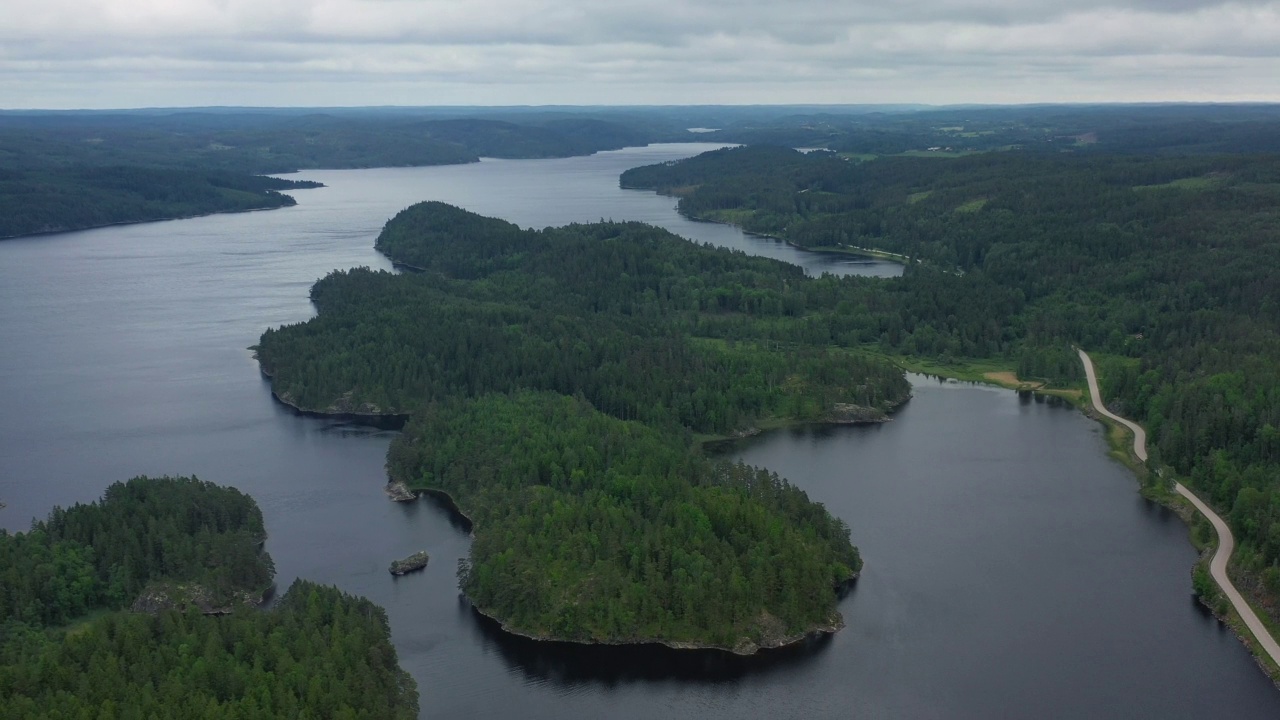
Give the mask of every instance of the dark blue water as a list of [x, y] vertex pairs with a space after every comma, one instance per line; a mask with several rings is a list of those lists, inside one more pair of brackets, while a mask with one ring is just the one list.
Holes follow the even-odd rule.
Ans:
[[[508, 637], [477, 617], [459, 598], [453, 573], [469, 542], [450, 514], [427, 501], [394, 505], [381, 492], [388, 433], [294, 415], [273, 402], [248, 349], [265, 327], [307, 319], [309, 284], [332, 268], [389, 266], [371, 247], [385, 219], [415, 201], [437, 198], [533, 227], [596, 219], [647, 220], [703, 240], [797, 261], [813, 272], [830, 270], [893, 274], [894, 265], [852, 266], [718, 226], [681, 220], [671, 199], [617, 188], [616, 175], [627, 167], [680, 157], [699, 148], [665, 146], [551, 161], [493, 161], [471, 166], [305, 173], [331, 187], [297, 193], [300, 206], [275, 211], [167, 222], [0, 242], [0, 503], [0, 526], [19, 531], [54, 505], [94, 500], [110, 482], [139, 474], [193, 474], [251, 492], [264, 510], [282, 587], [298, 575], [338, 585], [387, 607], [402, 664], [419, 680], [425, 717], [624, 718], [860, 717], [911, 718], [1066, 717], [1280, 718], [1280, 697], [1237, 640], [1191, 602], [1189, 571], [1195, 556], [1179, 520], [1140, 499], [1126, 470], [1107, 459], [1099, 428], [1074, 411], [1021, 400], [1012, 392], [917, 381], [916, 396], [892, 423], [877, 427], [773, 432], [730, 450], [792, 478], [849, 523], [868, 563], [862, 579], [840, 606], [850, 627], [829, 639], [751, 659], [669, 651], [551, 646]], [[393, 580], [386, 563], [422, 548], [433, 556], [425, 573]]]

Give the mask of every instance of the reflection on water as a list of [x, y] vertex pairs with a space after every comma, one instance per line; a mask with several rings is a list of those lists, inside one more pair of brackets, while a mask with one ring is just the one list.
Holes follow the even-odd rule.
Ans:
[[767, 678], [770, 674], [793, 673], [814, 662], [832, 646], [832, 635], [817, 635], [793, 645], [746, 656], [715, 650], [677, 650], [658, 645], [609, 646], [537, 641], [503, 631], [497, 622], [479, 613], [460, 595], [458, 599], [458, 618], [471, 629], [473, 636], [487, 648], [500, 654], [504, 662], [521, 673], [528, 682], [573, 687], [584, 685], [612, 686], [637, 681], [651, 682], [673, 680], [697, 683], [729, 683]]

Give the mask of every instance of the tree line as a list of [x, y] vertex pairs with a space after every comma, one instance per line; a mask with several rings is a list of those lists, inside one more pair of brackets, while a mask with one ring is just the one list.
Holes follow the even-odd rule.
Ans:
[[271, 584], [274, 568], [262, 547], [265, 535], [260, 509], [247, 494], [193, 478], [137, 478], [111, 485], [100, 501], [56, 509], [23, 534], [0, 530], [0, 718], [99, 718], [206, 717], [417, 718], [417, 691], [412, 679], [398, 667], [384, 611], [368, 601], [299, 579], [272, 610], [255, 607]]
[[580, 397], [525, 391], [434, 404], [416, 415], [388, 455], [388, 474], [412, 488], [447, 492], [475, 525], [470, 559], [460, 571], [460, 586], [477, 608], [500, 619], [511, 629], [538, 637], [601, 642], [685, 642], [729, 648], [764, 644], [835, 622], [835, 587], [849, 579], [862, 567], [846, 526], [809, 500], [803, 492], [764, 470], [712, 461], [691, 451], [690, 443], [641, 423], [623, 421], [600, 412]]
[[796, 327], [809, 323], [816, 280], [783, 263], [693, 243], [637, 223], [599, 223], [533, 231], [438, 203], [421, 203], [389, 220], [376, 246], [411, 272], [338, 271], [317, 282], [311, 293], [319, 315], [308, 322], [265, 331], [255, 351], [279, 398], [306, 409], [327, 412], [396, 412], [414, 416], [389, 450], [389, 472], [412, 487], [447, 492], [474, 521], [476, 539], [460, 584], [476, 605], [516, 629], [540, 637], [609, 642], [647, 640], [751, 648], [836, 623], [834, 588], [860, 565], [843, 525], [784, 481], [752, 469], [717, 465], [699, 455], [692, 433], [720, 435], [751, 430], [766, 422], [833, 419], [834, 410], [854, 419], [878, 419], [907, 398], [910, 388], [899, 368], [878, 357], [809, 341]]
[[845, 251], [868, 246], [912, 257], [901, 279], [827, 281], [844, 306], [813, 332], [830, 329], [833, 343], [874, 343], [887, 351], [947, 358], [1003, 358], [1034, 375], [1069, 380], [1080, 372], [1068, 353], [1073, 343], [1099, 355], [1105, 395], [1118, 410], [1141, 421], [1149, 431], [1154, 466], [1169, 466], [1230, 519], [1241, 545], [1236, 566], [1273, 609], [1280, 597], [1280, 393], [1280, 157], [1265, 155], [1158, 155], [991, 153], [952, 159], [882, 158], [857, 164], [828, 153], [801, 154], [781, 147], [724, 150], [679, 163], [627, 171], [623, 183], [679, 194], [682, 213], [733, 222], [813, 248]]

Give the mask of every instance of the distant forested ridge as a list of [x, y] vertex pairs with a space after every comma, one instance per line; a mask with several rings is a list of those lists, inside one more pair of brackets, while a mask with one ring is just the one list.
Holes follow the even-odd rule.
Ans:
[[377, 248], [417, 272], [338, 271], [316, 283], [311, 293], [319, 314], [309, 322], [266, 331], [255, 351], [279, 398], [300, 408], [325, 412], [405, 413], [414, 416], [387, 456], [391, 476], [413, 488], [447, 492], [473, 521], [476, 540], [459, 580], [473, 603], [512, 629], [536, 637], [595, 642], [663, 642], [677, 646], [713, 646], [748, 652], [840, 626], [834, 590], [861, 566], [845, 526], [782, 479], [754, 469], [713, 463], [700, 455], [691, 434], [740, 435], [768, 423], [798, 420], [853, 422], [879, 420], [908, 397], [909, 386], [899, 369], [884, 360], [838, 347], [806, 331], [825, 284], [784, 263], [688, 242], [660, 229], [635, 223], [601, 223], [535, 231], [433, 202], [413, 206], [386, 223]]
[[294, 204], [294, 199], [278, 191], [316, 186], [264, 176], [313, 168], [354, 168], [471, 163], [483, 157], [520, 158], [564, 157], [645, 144], [668, 132], [626, 117], [597, 117], [585, 113], [503, 118], [455, 117], [369, 112], [343, 115], [289, 112], [172, 112], [164, 114], [133, 112], [0, 113], [0, 238], [224, 212], [277, 208]]
[[888, 351], [946, 358], [1006, 357], [1024, 376], [1062, 379], [1081, 372], [1068, 347], [1074, 343], [1097, 354], [1105, 395], [1118, 411], [1142, 421], [1150, 435], [1153, 467], [1169, 466], [1224, 513], [1241, 543], [1234, 568], [1274, 613], [1280, 606], [1280, 291], [1280, 155], [1157, 155], [998, 152], [954, 158], [885, 157], [858, 163], [830, 153], [803, 154], [773, 146], [712, 152], [687, 161], [627, 171], [621, 182], [680, 195], [680, 211], [784, 238], [804, 247], [845, 251], [871, 247], [912, 257], [902, 278], [883, 284], [883, 291], [849, 290], [846, 309], [866, 308], [874, 322], [841, 312], [829, 324], [861, 326], [847, 341], [874, 343]]
[[[695, 107], [231, 109], [223, 108], [117, 111], [0, 111], [0, 237], [285, 205], [291, 200], [272, 191], [288, 188], [253, 177], [312, 169], [442, 165], [475, 162], [481, 157], [514, 158], [566, 157], [658, 142], [723, 142], [826, 148], [852, 158], [910, 155], [940, 157], [984, 151], [1015, 149], [1026, 153], [1157, 154], [1280, 152], [1280, 111], [1269, 105], [1110, 105], [936, 108], [921, 106], [863, 106]], [[708, 133], [688, 132], [695, 127], [716, 129]]]
[[235, 490], [190, 478], [138, 478], [111, 485], [99, 502], [56, 510], [26, 533], [0, 532], [0, 718], [132, 717], [247, 718], [304, 717], [417, 717], [417, 694], [413, 681], [399, 669], [383, 611], [369, 601], [297, 580], [272, 612], [254, 608], [270, 585], [274, 568], [261, 546], [265, 536], [260, 511], [251, 498]]
[[1280, 108], [1273, 104], [1109, 104], [1101, 105], [966, 106], [948, 107], [861, 106], [721, 108], [705, 108], [700, 123], [717, 131], [702, 134], [702, 141], [826, 149], [856, 157], [906, 155], [947, 157], [965, 153], [1014, 150], [1035, 153], [1057, 153], [1173, 155], [1280, 152]]

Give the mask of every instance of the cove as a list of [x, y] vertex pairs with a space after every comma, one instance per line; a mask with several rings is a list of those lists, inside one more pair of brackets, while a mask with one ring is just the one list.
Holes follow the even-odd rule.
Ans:
[[[92, 501], [109, 483], [139, 474], [193, 474], [250, 492], [262, 507], [282, 588], [298, 575], [338, 586], [387, 607], [400, 660], [422, 688], [423, 717], [913, 717], [1280, 717], [1280, 698], [1238, 641], [1191, 599], [1189, 574], [1194, 555], [1179, 519], [1140, 498], [1127, 471], [1107, 458], [1100, 427], [1073, 410], [1021, 399], [1010, 391], [914, 378], [916, 397], [883, 426], [777, 430], [722, 450], [788, 477], [849, 523], [867, 564], [858, 583], [839, 605], [849, 627], [832, 637], [756, 658], [644, 648], [583, 648], [531, 642], [502, 633], [459, 598], [453, 571], [469, 547], [464, 522], [431, 499], [397, 505], [384, 496], [383, 456], [393, 433], [329, 419], [300, 417], [273, 401], [248, 348], [264, 328], [311, 317], [307, 289], [334, 268], [390, 266], [371, 246], [390, 215], [416, 201], [436, 198], [533, 227], [602, 219], [649, 221], [703, 241], [758, 243], [758, 253], [796, 251], [725, 227], [681, 220], [672, 199], [616, 187], [620, 170], [706, 149], [663, 146], [550, 161], [488, 161], [469, 166], [304, 173], [329, 187], [297, 192], [298, 207], [0, 242], [0, 387], [5, 391], [0, 440], [0, 525], [16, 531], [57, 504]], [[432, 560], [420, 574], [392, 579], [387, 564], [424, 549]], [[831, 258], [789, 256], [816, 272]]]

